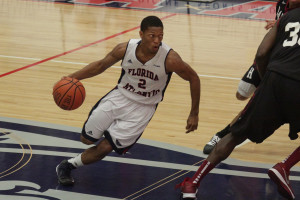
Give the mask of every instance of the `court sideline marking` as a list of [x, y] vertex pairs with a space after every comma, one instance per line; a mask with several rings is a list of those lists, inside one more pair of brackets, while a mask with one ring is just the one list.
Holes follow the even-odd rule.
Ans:
[[[222, 79], [236, 80], [240, 80], [242, 78], [229, 77], [223, 76], [207, 75], [202, 74], [198, 74], [198, 76], [203, 77], [213, 78]], [[39, 58], [34, 58], [20, 57], [14, 56], [0, 55], [0, 57], [7, 58], [19, 59], [30, 60], [42, 60]], [[50, 62], [63, 63], [67, 64], [84, 65], [88, 65], [89, 63], [72, 62], [68, 61], [51, 60], [49, 60]], [[119, 66], [112, 66], [112, 68], [117, 68], [121, 69], [121, 67]], [[1, 74], [0, 76], [1, 78]]]
[[[64, 52], [48, 58], [41, 60], [36, 62], [14, 70], [7, 72], [3, 74], [0, 74], [0, 78], [17, 72], [23, 70], [37, 65], [54, 59], [74, 52], [85, 48], [101, 42], [106, 41], [113, 38], [131, 31], [138, 29], [141, 26], [137, 26], [126, 30], [112, 35], [104, 38], [97, 41], [95, 41], [77, 48]], [[177, 15], [173, 13], [173, 14], [168, 15], [161, 18], [161, 20], [163, 20], [174, 16]]]
[[[196, 171], [197, 170], [196, 165], [204, 160], [201, 160], [195, 164], [187, 166], [180, 166], [180, 168], [177, 166], [170, 166], [170, 163], [168, 163], [168, 168], [181, 170], [174, 173], [136, 192], [124, 198], [126, 199], [130, 197], [133, 200], [138, 198], [163, 186], [164, 185], [173, 181], [192, 171]], [[179, 152], [184, 152], [192, 155], [200, 153], [200, 152], [190, 149], [181, 149], [177, 149], [177, 146], [173, 146], [171, 145], [166, 148], [166, 144], [158, 142], [155, 142], [150, 144], [153, 146], [162, 147], [171, 150], [175, 150]], [[144, 161], [139, 161], [130, 159], [129, 162], [127, 157], [123, 159], [113, 157], [105, 159], [107, 161], [125, 163], [144, 165], [144, 163]], [[0, 121], [14, 122], [24, 124], [37, 125], [41, 126], [41, 123], [39, 122], [30, 121], [10, 118], [2, 118], [0, 115]], [[81, 129], [79, 128], [69, 127], [55, 124], [42, 123], [42, 127], [54, 128], [58, 128], [62, 130], [69, 130], [76, 131]], [[233, 172], [230, 170], [228, 170], [232, 172], [228, 172], [225, 168], [225, 173], [223, 169], [216, 169], [211, 173], [220, 174], [225, 174], [230, 175], [241, 176], [241, 171]], [[66, 156], [66, 153], [50, 152], [46, 153], [45, 151], [41, 150], [36, 150], [33, 154], [43, 155], [47, 155]], [[242, 176], [247, 177], [252, 177], [267, 178], [267, 175], [261, 175], [260, 173], [250, 172], [243, 172]], [[152, 166], [158, 167], [159, 162], [157, 163], [151, 163], [147, 162], [144, 166]], [[10, 149], [0, 149], [4, 152], [18, 153], [17, 151]], [[296, 175], [296, 177], [292, 176], [292, 180], [300, 180]], [[140, 144], [144, 143], [149, 145], [149, 141], [147, 140]], [[241, 166], [250, 166], [248, 162], [246, 165], [242, 164]], [[195, 169], [190, 169], [191, 166], [196, 167]], [[267, 167], [266, 169], [271, 166], [264, 166], [263, 168]], [[10, 129], [6, 129], [5, 131], [10, 131]], [[261, 166], [254, 166], [261, 168]], [[164, 163], [160, 163], [164, 165], [165, 167]], [[229, 163], [234, 165], [234, 163]], [[163, 166], [159, 165], [161, 167]]]
[[[177, 176], [176, 177], [166, 181], [167, 182], [164, 182], [157, 186], [149, 190], [148, 190], [141, 194], [131, 199], [132, 200], [133, 200], [146, 194], [166, 184], [181, 177], [182, 176], [192, 171], [190, 170], [185, 172], [184, 173], [185, 170], [181, 170], [177, 172], [172, 174], [171, 175], [160, 180], [156, 182], [151, 185], [144, 188], [124, 198], [124, 200], [139, 193], [140, 193], [145, 190], [151, 187], [156, 185], [165, 180], [182, 172], [184, 172], [181, 174]], [[192, 166], [194, 166], [200, 163], [206, 159], [203, 159], [193, 164]]]

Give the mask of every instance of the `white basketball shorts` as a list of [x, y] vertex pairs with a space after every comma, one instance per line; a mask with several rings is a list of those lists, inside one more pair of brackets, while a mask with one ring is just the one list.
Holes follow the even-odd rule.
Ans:
[[90, 115], [84, 127], [86, 135], [96, 141], [102, 137], [105, 131], [108, 131], [110, 135], [113, 142], [117, 148], [124, 148], [134, 144], [138, 139], [141, 135], [151, 119], [155, 112], [157, 105], [152, 105], [142, 104], [129, 99], [119, 92], [120, 91], [116, 88], [106, 95], [94, 109]]

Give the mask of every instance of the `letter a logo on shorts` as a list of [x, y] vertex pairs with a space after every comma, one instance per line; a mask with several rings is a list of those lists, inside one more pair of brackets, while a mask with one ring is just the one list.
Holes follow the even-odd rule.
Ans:
[[92, 131], [88, 131], [87, 134], [89, 135], [93, 135]]

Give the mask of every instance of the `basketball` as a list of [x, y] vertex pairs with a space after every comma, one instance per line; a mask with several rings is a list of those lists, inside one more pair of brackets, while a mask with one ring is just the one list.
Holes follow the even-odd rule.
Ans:
[[76, 109], [81, 106], [84, 101], [85, 97], [85, 89], [83, 85], [79, 80], [72, 78], [68, 77], [64, 77], [64, 78], [57, 82], [53, 88], [53, 97], [55, 102], [61, 109], [68, 110], [72, 110]]

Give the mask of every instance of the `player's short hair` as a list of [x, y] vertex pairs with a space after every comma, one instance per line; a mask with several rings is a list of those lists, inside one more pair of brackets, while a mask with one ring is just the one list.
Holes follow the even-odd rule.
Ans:
[[161, 20], [158, 17], [154, 16], [147, 16], [149, 17], [145, 17], [142, 21], [140, 27], [140, 29], [143, 33], [146, 29], [147, 30], [148, 27], [162, 27], [163, 29], [163, 24]]

